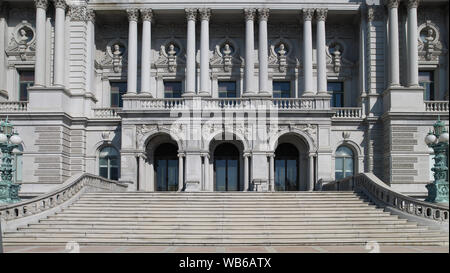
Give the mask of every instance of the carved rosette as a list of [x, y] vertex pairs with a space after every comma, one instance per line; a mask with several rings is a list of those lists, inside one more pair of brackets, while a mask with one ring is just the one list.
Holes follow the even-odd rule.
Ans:
[[139, 10], [135, 8], [131, 8], [133, 9], [127, 9], [126, 11], [128, 16], [128, 20], [131, 22], [132, 21], [137, 22], [139, 18]]
[[386, 0], [386, 4], [389, 9], [396, 8], [398, 8], [400, 0]]
[[419, 0], [408, 0], [407, 5], [408, 9], [414, 8], [418, 8], [419, 2]]
[[262, 9], [258, 9], [258, 13], [259, 21], [268, 21], [269, 15], [269, 9], [267, 8], [260, 8]]
[[320, 8], [322, 9], [316, 9], [316, 20], [319, 21], [326, 21], [328, 9]]
[[197, 9], [191, 8], [187, 8], [186, 10], [185, 8], [186, 17], [187, 21], [193, 20], [191, 21], [196, 21], [197, 11]]
[[143, 21], [147, 21], [152, 22], [153, 18], [153, 13], [152, 9], [148, 8], [146, 9], [141, 9], [140, 11]]
[[46, 10], [48, 6], [48, 0], [35, 0], [35, 4], [36, 8], [46, 9], [44, 10]]
[[312, 20], [314, 13], [314, 9], [308, 8], [306, 8], [302, 10], [303, 18], [304, 21], [312, 21]]
[[256, 9], [252, 8], [248, 8], [250, 9], [244, 9], [244, 13], [245, 19], [246, 21], [250, 20], [253, 21], [255, 17], [256, 11]]
[[204, 20], [209, 21], [210, 19], [211, 13], [211, 9], [209, 8], [201, 8], [203, 9], [199, 9], [199, 12], [201, 20]]
[[61, 8], [59, 9], [63, 9], [65, 10], [67, 6], [66, 2], [64, 1], [66, 0], [54, 0], [54, 5], [56, 9]]

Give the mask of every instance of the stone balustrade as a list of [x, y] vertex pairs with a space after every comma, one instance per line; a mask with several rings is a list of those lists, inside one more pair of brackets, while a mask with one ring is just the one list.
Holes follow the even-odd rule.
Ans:
[[392, 189], [371, 173], [362, 173], [344, 179], [328, 183], [322, 186], [322, 191], [352, 191], [361, 192], [374, 202], [388, 208], [392, 208], [405, 214], [425, 219], [448, 224], [449, 220], [449, 206], [422, 201], [405, 195]]
[[94, 110], [93, 108], [94, 118], [109, 119], [119, 119], [120, 117], [117, 113], [117, 112], [119, 108], [95, 108]]
[[362, 108], [360, 107], [336, 107], [331, 109], [337, 111], [333, 117], [333, 118], [346, 119], [351, 119], [362, 118]]
[[0, 206], [0, 220], [5, 221], [6, 225], [4, 228], [9, 230], [18, 226], [21, 225], [27, 224], [27, 221], [33, 220], [47, 216], [46, 212], [53, 212], [54, 209], [60, 207], [65, 204], [73, 202], [76, 197], [86, 191], [98, 191], [121, 192], [126, 191], [127, 185], [122, 184], [112, 180], [86, 173], [73, 176], [65, 183], [66, 185], [54, 191], [32, 199], [9, 205]]
[[425, 101], [425, 110], [428, 112], [448, 112], [449, 110], [449, 101]]
[[28, 102], [10, 101], [3, 101], [1, 102], [0, 103], [0, 112], [27, 112], [27, 110]]

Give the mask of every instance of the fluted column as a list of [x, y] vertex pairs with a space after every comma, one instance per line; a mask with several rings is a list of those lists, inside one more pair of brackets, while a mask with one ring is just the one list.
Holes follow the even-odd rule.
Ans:
[[325, 22], [327, 15], [327, 9], [316, 9], [317, 31], [316, 39], [317, 39], [316, 43], [317, 49], [317, 89], [319, 95], [327, 94], [327, 79], [326, 56], [326, 41], [325, 26]]
[[210, 89], [209, 66], [209, 22], [211, 14], [211, 10], [208, 8], [203, 8], [199, 10], [201, 21], [201, 32], [200, 65], [200, 93], [204, 95], [210, 95]]
[[185, 155], [183, 153], [179, 153], [178, 155], [179, 161], [179, 171], [178, 169], [179, 177], [179, 182], [178, 191], [182, 191], [183, 190], [184, 182], [184, 168], [183, 159]]
[[142, 49], [141, 72], [141, 93], [151, 94], [150, 86], [151, 68], [151, 25], [153, 16], [152, 9], [142, 9], [140, 10], [143, 22], [142, 37]]
[[46, 64], [45, 60], [46, 58], [46, 11], [48, 4], [48, 0], [35, 0], [36, 12], [36, 43], [35, 60], [36, 58], [35, 65], [35, 81], [34, 85], [37, 86], [41, 86], [41, 87], [45, 86]]
[[64, 63], [65, 59], [64, 54], [65, 38], [64, 40], [65, 32], [65, 15], [66, 5], [65, 0], [55, 0], [55, 34], [54, 57], [54, 85], [63, 86], [64, 84], [64, 76], [65, 68]]
[[253, 86], [254, 76], [254, 61], [253, 57], [254, 51], [254, 21], [256, 9], [244, 9], [245, 21], [246, 21], [245, 44], [245, 83], [244, 94], [251, 94], [255, 93], [254, 84]]
[[195, 94], [195, 86], [196, 68], [195, 53], [196, 49], [195, 42], [196, 36], [195, 31], [196, 17], [197, 13], [197, 9], [185, 9], [187, 21], [187, 37], [186, 60], [186, 70], [185, 74], [186, 80], [186, 94], [189, 95]]
[[389, 17], [389, 56], [390, 62], [389, 85], [392, 86], [400, 86], [399, 58], [399, 42], [398, 19], [398, 10], [399, 0], [388, 0], [387, 2]]
[[268, 83], [268, 36], [267, 23], [269, 15], [269, 9], [264, 8], [262, 9], [258, 9], [259, 21], [259, 51], [258, 49], [259, 57], [259, 94], [269, 94]]
[[304, 21], [303, 30], [303, 59], [304, 81], [304, 91], [303, 95], [306, 96], [315, 94], [313, 87], [313, 74], [312, 53], [313, 55], [312, 46], [312, 18], [314, 13], [314, 9], [303, 9], [303, 23]]
[[138, 9], [127, 9], [127, 11], [129, 22], [128, 48], [127, 50], [128, 54], [128, 66], [127, 83], [128, 81], [127, 88], [127, 93], [132, 94], [137, 94], [137, 53], [138, 49], [137, 40], [138, 40], [137, 35], [137, 24], [139, 16], [139, 12]]
[[87, 42], [86, 57], [87, 61], [86, 74], [86, 92], [93, 92], [94, 86], [94, 81], [95, 51], [95, 12], [91, 9], [87, 9]]
[[407, 36], [408, 42], [408, 56], [409, 66], [408, 73], [409, 71], [408, 84], [409, 87], [415, 86], [419, 86], [418, 75], [418, 37], [417, 14], [417, 8], [420, 0], [408, 0], [407, 6], [408, 10]]

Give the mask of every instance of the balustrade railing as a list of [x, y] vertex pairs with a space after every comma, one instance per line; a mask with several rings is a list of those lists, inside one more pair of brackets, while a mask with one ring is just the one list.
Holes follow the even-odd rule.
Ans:
[[331, 109], [337, 111], [333, 117], [334, 118], [340, 118], [347, 119], [362, 118], [362, 108], [360, 107], [340, 107], [338, 108], [333, 108]]
[[1, 103], [0, 101], [0, 112], [27, 112], [27, 110], [28, 102], [7, 101], [2, 101]]
[[425, 110], [428, 112], [448, 112], [449, 110], [449, 101], [425, 101]]
[[106, 179], [101, 177], [86, 173], [73, 177], [71, 182], [61, 188], [49, 193], [32, 199], [9, 205], [0, 206], [0, 217], [7, 221], [15, 220], [47, 211], [68, 201], [83, 189], [90, 188], [97, 190], [102, 190], [114, 192], [126, 191], [127, 186], [116, 181]]
[[373, 201], [395, 209], [407, 214], [423, 218], [440, 222], [449, 222], [449, 209], [448, 205], [444, 205], [427, 202], [416, 199], [405, 195], [392, 189], [371, 173], [363, 173], [343, 179], [328, 183], [322, 186], [322, 191], [351, 191], [362, 192]]
[[93, 108], [94, 114], [94, 118], [107, 118], [105, 119], [112, 118], [119, 118], [121, 117], [117, 114], [117, 110], [120, 108], [95, 108], [94, 110]]

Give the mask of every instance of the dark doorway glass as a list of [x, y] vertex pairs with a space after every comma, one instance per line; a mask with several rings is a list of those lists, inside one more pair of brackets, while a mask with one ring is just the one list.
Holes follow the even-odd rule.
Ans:
[[162, 144], [155, 150], [155, 166], [154, 164], [156, 179], [156, 187], [157, 191], [178, 191], [178, 171], [179, 173], [178, 164], [178, 149], [176, 145], [168, 143]]
[[215, 191], [239, 191], [240, 187], [239, 170], [239, 151], [234, 145], [227, 143], [219, 145], [215, 150], [214, 155], [215, 186]]
[[298, 157], [299, 159], [299, 153], [297, 149], [294, 145], [287, 143], [283, 143], [278, 146], [275, 152], [275, 191], [295, 191], [299, 190], [298, 168], [299, 164]]

